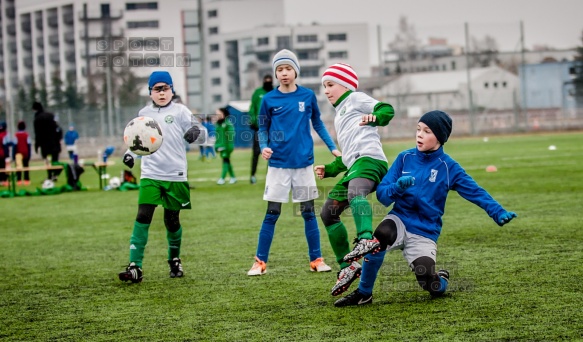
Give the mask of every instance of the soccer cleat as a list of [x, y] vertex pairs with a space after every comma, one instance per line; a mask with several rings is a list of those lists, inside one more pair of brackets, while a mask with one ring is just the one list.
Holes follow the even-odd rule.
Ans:
[[341, 294], [346, 291], [355, 280], [360, 277], [362, 270], [360, 264], [356, 262], [352, 262], [352, 264], [342, 269], [338, 272], [337, 281], [333, 287], [331, 291], [331, 296], [337, 296]]
[[217, 183], [218, 185], [222, 185], [225, 184], [225, 179], [223, 178], [219, 178], [221, 179], [218, 179]]
[[119, 279], [122, 281], [126, 281], [124, 282], [130, 281], [133, 283], [139, 283], [141, 282], [143, 278], [143, 274], [141, 268], [137, 266], [134, 262], [132, 262], [127, 266], [125, 271], [119, 273]]
[[380, 242], [374, 236], [373, 239], [355, 239], [355, 246], [351, 252], [344, 256], [343, 261], [346, 262], [353, 262], [358, 260], [367, 254], [371, 253], [373, 254], [380, 251]]
[[248, 272], [247, 275], [250, 276], [255, 276], [264, 275], [266, 272], [266, 263], [262, 261], [255, 256], [255, 260], [256, 260], [252, 267]]
[[232, 177], [234, 178], [230, 178], [229, 184], [235, 184], [237, 182], [236, 178]]
[[180, 277], [184, 276], [183, 275], [183, 269], [181, 263], [181, 259], [179, 258], [173, 258], [172, 260], [168, 260], [168, 265], [169, 263], [170, 270], [169, 274], [171, 278]]
[[331, 267], [326, 264], [323, 259], [323, 258], [320, 257], [310, 262], [310, 270], [313, 272], [327, 272], [331, 271]]
[[444, 269], [440, 270], [437, 273], [438, 276], [444, 279], [448, 282], [449, 282], [449, 272], [446, 270], [442, 270]]
[[257, 182], [257, 180], [255, 176], [251, 176], [250, 179], [250, 183], [252, 184], [256, 184]]
[[372, 302], [372, 295], [366, 296], [360, 293], [359, 289], [357, 289], [345, 297], [337, 300], [334, 304], [334, 306], [338, 307], [353, 306], [371, 304]]

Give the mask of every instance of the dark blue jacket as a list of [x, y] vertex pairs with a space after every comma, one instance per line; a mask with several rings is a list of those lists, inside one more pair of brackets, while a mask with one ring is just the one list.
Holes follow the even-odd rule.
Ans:
[[[395, 160], [376, 191], [378, 200], [387, 207], [394, 203], [392, 210], [388, 213], [398, 216], [405, 225], [407, 231], [436, 241], [441, 233], [442, 221], [447, 195], [450, 190], [456, 191], [465, 199], [481, 207], [496, 223], [501, 214], [505, 212], [504, 208], [485, 190], [472, 179], [459, 164], [443, 151], [443, 146], [431, 154], [420, 152], [415, 148], [401, 152]], [[411, 176], [415, 178], [414, 185], [401, 192], [396, 185], [396, 181], [402, 176]]]

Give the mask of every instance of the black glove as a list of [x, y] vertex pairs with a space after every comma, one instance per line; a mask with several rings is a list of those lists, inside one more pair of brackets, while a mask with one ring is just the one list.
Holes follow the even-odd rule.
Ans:
[[200, 134], [200, 130], [197, 126], [193, 126], [183, 135], [184, 139], [190, 144], [192, 144], [197, 139]]
[[134, 165], [134, 159], [132, 155], [128, 153], [126, 153], [123, 158], [123, 163], [131, 169]]

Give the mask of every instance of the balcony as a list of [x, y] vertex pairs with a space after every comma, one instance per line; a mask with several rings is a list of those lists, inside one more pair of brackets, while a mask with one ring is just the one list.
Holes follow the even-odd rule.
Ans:
[[26, 32], [27, 33], [31, 33], [31, 21], [29, 20], [24, 20], [22, 21], [21, 22], [21, 27], [22, 31]]
[[7, 18], [14, 19], [15, 17], [15, 7], [8, 7], [5, 10]]
[[36, 40], [36, 44], [38, 48], [43, 49], [44, 47], [44, 37], [40, 36], [42, 37], [37, 37]]
[[100, 11], [89, 11], [86, 13], [80, 10], [79, 14], [80, 20], [85, 21], [85, 20], [90, 21], [113, 20], [118, 20], [122, 18], [124, 13], [120, 10], [117, 11], [110, 11], [110, 13], [103, 13]]
[[[79, 36], [82, 40], [86, 39], [93, 40], [101, 40], [108, 36], [106, 30], [97, 30], [93, 31], [91, 30], [88, 32], [84, 30], [80, 30], [79, 32]], [[109, 37], [113, 39], [121, 39], [125, 38], [123, 28], [112, 28], [110, 32]]]
[[60, 56], [59, 52], [55, 52], [50, 54], [49, 59], [52, 64], [57, 66], [60, 65]]
[[33, 65], [33, 58], [31, 57], [25, 57], [23, 60], [23, 62], [26, 68], [31, 69], [32, 69]]
[[74, 31], [69, 31], [71, 32], [65, 32], [64, 35], [64, 39], [66, 43], [70, 44], [74, 44], [75, 40], [75, 35]]
[[30, 38], [28, 39], [26, 39], [22, 40], [22, 45], [23, 49], [28, 50], [26, 51], [31, 51], [32, 49], [32, 39]]
[[323, 48], [324, 47], [324, 43], [320, 41], [315, 41], [317, 42], [295, 42], [293, 46], [294, 50], [318, 50]]
[[11, 24], [7, 25], [7, 31], [9, 35], [14, 36], [16, 33], [16, 28], [15, 24]]
[[57, 34], [51, 34], [49, 37], [49, 41], [50, 45], [57, 47], [59, 46], [59, 35]]
[[65, 51], [65, 59], [70, 63], [75, 63], [76, 59], [75, 55], [75, 51]]
[[301, 59], [299, 62], [302, 68], [305, 67], [323, 67], [325, 64], [324, 60], [318, 59]]
[[35, 26], [37, 30], [42, 31], [43, 29], [43, 21], [42, 17], [35, 19]]
[[58, 21], [59, 23], [58, 17], [57, 15], [53, 15], [48, 17], [48, 24], [50, 27], [57, 28], [58, 26]]
[[66, 25], [70, 26], [73, 25], [74, 21], [74, 14], [71, 12], [67, 13], [64, 13], [63, 16], [63, 21]]

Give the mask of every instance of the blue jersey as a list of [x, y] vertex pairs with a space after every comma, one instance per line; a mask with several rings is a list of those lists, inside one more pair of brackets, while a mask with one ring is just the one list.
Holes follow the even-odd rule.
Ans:
[[[419, 151], [415, 148], [401, 152], [396, 159], [376, 190], [378, 200], [384, 205], [388, 206], [394, 203], [393, 208], [389, 213], [398, 216], [404, 224], [407, 231], [437, 241], [442, 227], [442, 218], [448, 193], [451, 190], [457, 191], [463, 198], [481, 207], [497, 223], [499, 216], [505, 212], [504, 208], [485, 190], [472, 179], [459, 164], [443, 151], [443, 146], [436, 151], [428, 154]], [[396, 181], [402, 176], [413, 176], [415, 180], [413, 185], [401, 193], [397, 190]]]
[[259, 139], [261, 150], [268, 147], [274, 152], [268, 162], [269, 166], [281, 168], [303, 168], [314, 164], [313, 141], [311, 133], [310, 122], [320, 137], [331, 151], [337, 149], [321, 119], [316, 97], [313, 91], [305, 87], [297, 86], [297, 90], [290, 93], [283, 93], [276, 88], [263, 96], [259, 116]]

